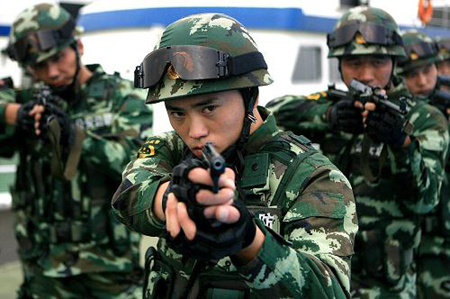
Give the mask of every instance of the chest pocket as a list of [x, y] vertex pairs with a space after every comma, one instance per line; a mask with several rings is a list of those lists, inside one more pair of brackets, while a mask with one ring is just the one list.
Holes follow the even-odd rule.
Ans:
[[246, 195], [246, 204], [249, 210], [254, 214], [256, 218], [263, 222], [265, 226], [273, 230], [277, 233], [281, 232], [282, 209], [276, 206], [268, 206], [268, 199], [270, 196], [270, 186], [268, 178], [269, 168], [269, 153], [264, 152], [262, 153], [254, 154], [246, 157], [244, 174], [241, 183], [241, 185]]
[[267, 179], [268, 175], [269, 161], [269, 153], [259, 153], [252, 155], [248, 156], [245, 160], [245, 168], [243, 176], [241, 183], [242, 188], [245, 189], [262, 188], [266, 185], [268, 185]]

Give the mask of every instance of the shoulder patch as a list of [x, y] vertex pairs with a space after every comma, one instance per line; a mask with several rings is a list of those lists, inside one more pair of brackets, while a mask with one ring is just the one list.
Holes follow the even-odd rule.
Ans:
[[151, 157], [159, 155], [158, 154], [158, 149], [160, 149], [162, 145], [162, 143], [160, 139], [153, 139], [155, 138], [145, 141], [144, 143], [137, 153], [137, 157], [138, 159], [143, 158], [147, 158]]
[[312, 142], [306, 137], [302, 135], [296, 135], [291, 132], [289, 132], [288, 136], [289, 136], [291, 141], [292, 141], [302, 148], [303, 150], [307, 151], [311, 150], [315, 150], [312, 145]]
[[323, 97], [326, 97], [327, 96], [326, 92], [319, 92], [317, 93], [311, 94], [307, 96], [306, 95], [306, 99], [313, 100], [317, 100]]

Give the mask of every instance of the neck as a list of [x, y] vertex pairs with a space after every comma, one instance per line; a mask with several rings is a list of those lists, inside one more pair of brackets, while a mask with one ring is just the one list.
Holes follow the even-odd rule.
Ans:
[[84, 65], [82, 64], [80, 67], [80, 69], [77, 82], [78, 82], [79, 86], [83, 85], [88, 80], [92, 77], [93, 73]]

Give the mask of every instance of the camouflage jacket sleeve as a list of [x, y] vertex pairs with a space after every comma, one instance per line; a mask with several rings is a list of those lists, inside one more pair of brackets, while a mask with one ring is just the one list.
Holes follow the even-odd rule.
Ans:
[[428, 213], [438, 204], [441, 185], [443, 180], [445, 168], [444, 169], [449, 143], [449, 133], [446, 119], [438, 109], [422, 102], [415, 102], [408, 116], [409, 121], [413, 126], [413, 131], [410, 137], [412, 142], [406, 149], [400, 150], [391, 149], [391, 154], [395, 156], [391, 166], [397, 172], [404, 173], [405, 178], [410, 181], [408, 186], [416, 186], [412, 194], [416, 194], [418, 197], [412, 198], [410, 202], [405, 202], [406, 207], [415, 213]]
[[120, 81], [112, 92], [111, 99], [111, 129], [106, 133], [102, 132], [98, 132], [94, 129], [90, 129], [85, 126], [86, 138], [83, 143], [83, 150], [82, 154], [83, 158], [103, 169], [106, 175], [119, 179], [126, 165], [133, 157], [142, 143], [143, 138], [151, 135], [151, 131], [153, 118], [151, 106], [145, 105], [144, 96], [140, 91], [134, 89], [129, 81], [115, 78]]
[[[8, 125], [5, 120], [5, 115], [6, 105], [9, 103], [16, 103], [15, 92], [13, 89], [3, 88], [0, 91], [0, 156], [11, 156], [13, 153], [15, 148], [11, 139], [15, 131], [14, 126]], [[2, 146], [7, 145], [9, 146]]]
[[[306, 163], [302, 163], [296, 172], [291, 182], [287, 185], [285, 191], [289, 202], [285, 204], [288, 209], [282, 220], [282, 237], [260, 226], [265, 233], [266, 239], [257, 257], [239, 270], [258, 298], [270, 294], [280, 298], [341, 298], [350, 297], [350, 259], [353, 252], [354, 238], [358, 228], [355, 203], [351, 186], [346, 177], [321, 154], [315, 153]], [[300, 193], [299, 186], [307, 186]]]
[[327, 92], [320, 92], [306, 96], [300, 96], [288, 95], [272, 100], [266, 105], [273, 113], [277, 121], [277, 125], [281, 128], [285, 130], [291, 131], [298, 135], [305, 135], [309, 138], [319, 143], [325, 132], [331, 130], [331, 126], [326, 119], [326, 113], [332, 102], [327, 98]]
[[148, 139], [139, 151], [135, 160], [129, 163], [124, 172], [122, 182], [115, 194], [112, 200], [112, 204], [113, 210], [119, 220], [130, 228], [145, 235], [156, 236], [160, 236], [164, 231], [164, 223], [157, 218], [153, 213], [154, 198], [157, 190], [160, 184], [170, 180], [173, 167], [179, 163], [183, 147], [183, 143], [174, 132], [169, 132]]

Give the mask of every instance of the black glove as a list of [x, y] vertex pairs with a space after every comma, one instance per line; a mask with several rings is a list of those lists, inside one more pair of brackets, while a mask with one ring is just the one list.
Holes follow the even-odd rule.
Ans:
[[355, 107], [352, 100], [340, 100], [332, 104], [330, 108], [329, 115], [328, 119], [333, 129], [346, 132], [348, 133], [357, 134], [363, 133], [364, 130], [362, 117], [361, 113], [362, 111]]
[[61, 129], [61, 145], [67, 146], [65, 145], [73, 144], [75, 137], [75, 130], [74, 125], [68, 115], [56, 105], [49, 103], [47, 103], [44, 108], [44, 111], [40, 122], [41, 130], [43, 136], [47, 136], [49, 128], [49, 123], [54, 119], [56, 119]]
[[21, 105], [17, 113], [16, 121], [16, 125], [18, 129], [25, 133], [30, 134], [34, 136], [35, 134], [35, 130], [34, 123], [35, 125], [35, 120], [34, 116], [30, 116], [29, 113], [37, 103], [34, 101], [30, 101], [26, 103]]
[[389, 110], [377, 110], [373, 111], [370, 111], [367, 118], [365, 131], [372, 140], [379, 143], [383, 143], [394, 146], [401, 146], [403, 145], [407, 135], [404, 131], [405, 119], [402, 115], [396, 113]]
[[[195, 259], [214, 260], [235, 254], [252, 243], [256, 233], [256, 226], [254, 222], [253, 217], [241, 199], [235, 199], [232, 205], [237, 208], [240, 213], [240, 218], [236, 223], [230, 224], [221, 223], [215, 220], [206, 219], [204, 212], [205, 206], [197, 203], [195, 196], [200, 189], [207, 189], [211, 190], [211, 186], [207, 186], [193, 183], [189, 180], [187, 176], [190, 170], [196, 167], [206, 168], [204, 162], [196, 159], [189, 159], [184, 161], [175, 167], [173, 173], [173, 178], [166, 194], [173, 192], [178, 200], [186, 204], [189, 217], [196, 223], [197, 231], [195, 238], [191, 241], [187, 239], [183, 231], [178, 234], [176, 238], [172, 238], [167, 232], [167, 242], [169, 246], [179, 253]], [[165, 211], [167, 198], [164, 195], [163, 204], [163, 210]]]
[[440, 110], [443, 113], [447, 120], [448, 118], [449, 120], [449, 115], [446, 110], [450, 108], [450, 100], [449, 102], [442, 100], [434, 100], [429, 103], [434, 106]]

